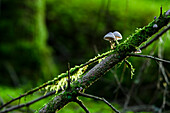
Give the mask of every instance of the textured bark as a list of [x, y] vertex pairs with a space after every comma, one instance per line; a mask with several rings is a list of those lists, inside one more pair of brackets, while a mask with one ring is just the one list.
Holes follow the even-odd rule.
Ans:
[[[158, 32], [158, 30], [165, 26], [169, 23], [170, 19], [170, 14], [166, 15], [165, 14], [165, 13], [162, 15], [157, 19], [152, 22], [129, 37], [124, 42], [120, 44], [116, 47], [114, 52], [109, 56], [101, 62], [95, 66], [81, 78], [71, 84], [72, 85], [72, 89], [70, 90], [66, 90], [61, 93], [55, 97], [38, 112], [43, 113], [54, 113], [54, 112], [59, 110], [62, 108], [71, 101], [72, 101], [78, 96], [78, 92], [89, 87], [91, 85], [97, 80], [103, 76], [109, 69], [113, 67], [127, 57], [127, 54], [131, 52], [136, 50], [136, 47], [140, 47], [138, 46], [149, 38], [149, 37]], [[155, 23], [159, 27], [153, 27]]]

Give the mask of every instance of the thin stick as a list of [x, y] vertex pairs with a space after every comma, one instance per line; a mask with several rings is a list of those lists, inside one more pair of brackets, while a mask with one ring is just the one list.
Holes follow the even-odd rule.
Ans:
[[163, 93], [163, 101], [161, 107], [159, 111], [159, 113], [162, 113], [162, 110], [165, 108], [166, 100], [167, 87], [168, 86], [166, 86]]
[[162, 15], [162, 5], [160, 8], [160, 18]]
[[112, 106], [108, 101], [103, 98], [98, 97], [96, 96], [83, 93], [79, 92], [79, 96], [82, 96], [95, 99], [98, 100], [105, 102], [110, 108], [111, 106], [111, 109], [117, 113], [120, 113], [117, 109]]
[[79, 104], [84, 110], [86, 113], [90, 113], [88, 109], [86, 107], [82, 102], [83, 101], [81, 101], [76, 98], [74, 101], [75, 102]]
[[131, 88], [127, 95], [126, 96], [126, 100], [124, 104], [124, 108], [122, 109], [126, 109], [127, 108], [129, 103], [134, 90], [135, 86], [135, 84], [132, 84]]
[[54, 94], [55, 94], [56, 91], [51, 91], [53, 92], [48, 93], [44, 96], [38, 98], [34, 100], [27, 103], [14, 106], [11, 107], [3, 111], [0, 111], [0, 113], [4, 113], [17, 109], [27, 106], [28, 106], [36, 102], [45, 98]]
[[120, 88], [124, 95], [126, 95], [124, 90], [121, 85], [121, 83], [118, 78], [117, 73], [115, 71], [111, 70], [111, 73], [114, 74], [114, 77], [118, 85], [118, 87], [112, 92], [115, 93], [116, 93], [119, 88]]
[[71, 79], [70, 78], [70, 63], [68, 63], [68, 81], [67, 79], [68, 85], [68, 89], [72, 88], [70, 86]]
[[166, 32], [166, 31], [170, 29], [170, 26], [169, 26], [163, 30], [158, 34], [151, 40], [147, 43], [145, 43], [147, 44], [141, 47], [140, 46], [140, 50], [144, 49], [156, 40]]
[[20, 95], [20, 96], [9, 101], [1, 106], [0, 105], [0, 109], [1, 109], [6, 106], [12, 102], [16, 100], [21, 99], [21, 98], [31, 94], [39, 90], [40, 89], [41, 89], [48, 85], [49, 84], [43, 84], [43, 85], [39, 87], [25, 93], [26, 94]]
[[139, 54], [141, 55], [137, 54], [133, 54], [131, 53], [127, 55], [130, 56], [141, 57], [153, 59], [158, 61], [166, 63], [170, 63], [170, 61], [158, 58], [153, 56], [147, 55], [143, 55]]
[[138, 112], [145, 112], [143, 111], [148, 112], [150, 112], [157, 113], [159, 109], [159, 108], [153, 105], [135, 105], [137, 106], [133, 106], [126, 108], [126, 111], [130, 111], [128, 110], [135, 112], [135, 113]]

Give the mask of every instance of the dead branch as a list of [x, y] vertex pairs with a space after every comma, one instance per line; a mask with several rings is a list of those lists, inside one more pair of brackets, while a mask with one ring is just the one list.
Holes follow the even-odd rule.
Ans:
[[168, 27], [163, 30], [158, 34], [151, 40], [143, 46], [139, 48], [141, 49], [140, 50], [144, 49], [150, 45], [152, 43], [158, 39], [159, 39], [160, 35], [161, 36], [170, 29], [170, 24]]
[[[141, 44], [154, 34], [158, 32], [158, 30], [165, 26], [169, 23], [170, 19], [170, 17], [165, 15], [165, 12], [164, 14], [160, 16], [157, 20], [156, 24], [159, 27], [155, 28], [153, 26], [155, 23], [154, 21], [152, 22], [147, 26], [137, 32], [131, 36], [121, 44], [117, 45], [112, 54], [95, 66], [88, 72], [79, 79], [71, 84], [73, 86], [71, 92], [69, 92], [66, 90], [62, 92], [58, 95], [56, 97], [40, 110], [38, 111], [41, 113], [53, 113], [60, 110], [62, 108], [67, 104], [72, 101], [73, 101], [73, 97], [78, 96], [78, 93], [83, 90], [79, 90], [81, 89], [85, 89], [87, 88], [100, 78], [109, 70], [117, 64], [126, 58], [128, 54], [136, 50], [136, 47], [140, 46]], [[70, 97], [72, 98], [67, 98]]]
[[86, 107], [82, 102], [83, 101], [81, 101], [76, 98], [74, 101], [75, 102], [79, 104], [84, 110], [86, 113], [90, 113], [88, 109]]
[[4, 113], [18, 109], [23, 107], [28, 106], [38, 101], [48, 97], [56, 93], [54, 92], [56, 91], [53, 91], [46, 94], [46, 95], [38, 98], [34, 100], [27, 103], [14, 106], [13, 106], [9, 108], [4, 110], [5, 111], [0, 111], [0, 113]]
[[166, 63], [170, 63], [170, 61], [161, 59], [153, 56], [147, 55], [135, 54], [131, 53], [129, 54], [128, 55], [128, 56], [141, 57], [148, 58], [158, 61]]
[[159, 108], [156, 107], [152, 105], [137, 105], [139, 106], [134, 106], [128, 107], [127, 106], [126, 111], [130, 110], [134, 112], [145, 112], [143, 111], [148, 112], [154, 112], [155, 113], [159, 111]]
[[103, 98], [98, 97], [93, 95], [91, 95], [84, 93], [79, 92], [79, 96], [87, 97], [90, 98], [102, 101], [106, 103], [114, 112], [119, 113], [120, 113], [117, 109], [112, 106], [108, 101]]

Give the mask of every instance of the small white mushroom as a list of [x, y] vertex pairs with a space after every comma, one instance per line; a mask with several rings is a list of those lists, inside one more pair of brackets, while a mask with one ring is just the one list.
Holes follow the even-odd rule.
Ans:
[[118, 44], [119, 44], [117, 40], [121, 40], [122, 39], [122, 35], [117, 31], [113, 32], [114, 33], [111, 32], [107, 33], [104, 37], [105, 40], [110, 41], [111, 45], [111, 49], [114, 49], [115, 45], [115, 41], [117, 45]]
[[111, 41], [115, 40], [115, 37], [113, 33], [111, 32], [107, 33], [104, 37], [104, 40]]
[[159, 25], [155, 24], [154, 23], [153, 28], [158, 28], [158, 26]]
[[121, 40], [122, 39], [122, 35], [117, 31], [113, 32], [113, 33], [116, 38], [115, 42], [117, 40]]
[[139, 49], [134, 52], [135, 53], [141, 53], [143, 52]]
[[104, 41], [105, 40], [109, 41], [111, 45], [111, 49], [114, 49], [115, 44], [114, 41], [116, 38], [112, 32], [107, 33], [104, 37]]
[[170, 15], [170, 8], [165, 14], [166, 16]]

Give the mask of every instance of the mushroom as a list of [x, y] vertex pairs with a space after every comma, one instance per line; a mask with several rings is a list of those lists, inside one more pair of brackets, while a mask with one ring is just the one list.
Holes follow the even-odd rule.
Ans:
[[115, 37], [113, 33], [111, 32], [107, 33], [104, 37], [104, 40], [110, 41], [115, 40]]
[[155, 24], [154, 23], [153, 28], [158, 28], [158, 26], [159, 25]]
[[143, 52], [139, 49], [138, 49], [133, 53], [141, 53]]
[[122, 35], [117, 31], [114, 32], [112, 32], [114, 33], [110, 32], [104, 36], [104, 39], [108, 41], [110, 41], [111, 45], [111, 49], [113, 49], [115, 46], [115, 41], [117, 45], [119, 44], [117, 40], [121, 40], [122, 39]]
[[170, 15], [170, 8], [165, 14], [166, 16]]
[[122, 35], [117, 31], [114, 31], [113, 33], [116, 38], [115, 37], [116, 44], [119, 44], [117, 40], [121, 40], [122, 39]]
[[113, 49], [115, 45], [114, 41], [115, 41], [116, 38], [112, 32], [107, 33], [104, 37], [104, 41], [105, 40], [109, 41], [111, 45], [111, 49]]
[[117, 31], [114, 31], [113, 33], [116, 38], [116, 40], [121, 40], [122, 39], [122, 35]]

